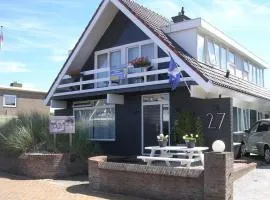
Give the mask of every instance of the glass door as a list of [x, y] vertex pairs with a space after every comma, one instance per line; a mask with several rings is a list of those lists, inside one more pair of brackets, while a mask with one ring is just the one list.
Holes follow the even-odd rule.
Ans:
[[144, 151], [144, 147], [149, 146], [156, 146], [158, 145], [157, 140], [157, 136], [161, 133], [168, 135], [170, 134], [170, 120], [169, 107], [169, 95], [167, 94], [156, 94], [154, 95], [148, 95], [142, 96], [142, 150], [142, 154], [146, 154], [150, 153], [149, 151], [145, 150]]

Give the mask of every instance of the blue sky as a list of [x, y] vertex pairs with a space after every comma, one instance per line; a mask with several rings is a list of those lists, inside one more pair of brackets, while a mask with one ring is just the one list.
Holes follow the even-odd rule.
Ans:
[[[0, 15], [0, 25], [4, 25], [4, 44], [3, 48], [0, 52], [0, 85], [8, 85], [13, 81], [19, 81], [29, 88], [47, 91], [63, 64], [68, 54], [68, 50], [72, 49], [97, 7], [101, 0], [23, 0], [1, 0]], [[192, 18], [199, 17], [203, 18], [224, 32], [229, 36], [237, 41], [249, 50], [270, 64], [270, 2], [266, 0], [198, 0], [194, 1], [188, 0], [138, 0], [138, 2], [168, 18], [177, 14], [180, 10], [182, 5], [185, 5], [186, 14]], [[270, 88], [270, 71], [267, 70], [265, 77], [267, 87]]]

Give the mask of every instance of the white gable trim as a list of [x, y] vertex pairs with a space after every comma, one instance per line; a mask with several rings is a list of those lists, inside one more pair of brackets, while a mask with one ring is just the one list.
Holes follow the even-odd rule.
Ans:
[[60, 83], [60, 82], [65, 75], [69, 69], [72, 63], [78, 55], [79, 52], [86, 40], [87, 40], [88, 36], [92, 30], [98, 22], [101, 16], [103, 15], [104, 11], [110, 2], [110, 0], [104, 0], [104, 1], [101, 5], [98, 12], [97, 11], [96, 15], [91, 23], [82, 37], [80, 41], [68, 59], [68, 60], [58, 77], [56, 81], [55, 81], [46, 98], [44, 101], [44, 104], [48, 105], [50, 100], [54, 93], [57, 87]]
[[109, 0], [119, 9], [134, 23], [150, 38], [165, 52], [169, 52], [172, 56], [176, 63], [197, 83], [206, 91], [210, 91], [213, 86], [211, 82], [208, 82], [203, 79], [200, 75], [193, 70], [181, 59], [162, 41], [147, 27], [136, 17], [121, 3], [117, 0]]

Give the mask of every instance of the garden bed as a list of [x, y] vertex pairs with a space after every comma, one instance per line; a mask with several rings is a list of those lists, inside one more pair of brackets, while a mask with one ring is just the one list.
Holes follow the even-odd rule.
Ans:
[[27, 153], [18, 157], [12, 156], [6, 156], [0, 155], [0, 170], [3, 171], [25, 176], [33, 178], [55, 178], [66, 177], [81, 174], [87, 174], [87, 163], [77, 160], [71, 160], [70, 154], [54, 154], [32, 153]]

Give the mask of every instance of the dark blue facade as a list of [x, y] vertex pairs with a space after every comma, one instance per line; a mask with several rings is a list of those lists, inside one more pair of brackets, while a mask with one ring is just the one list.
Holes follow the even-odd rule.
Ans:
[[[206, 100], [190, 98], [190, 96], [186, 88], [184, 83], [182, 83], [181, 87], [174, 91], [169, 88], [168, 84], [151, 86], [136, 88], [130, 88], [112, 91], [109, 93], [118, 93], [124, 95], [124, 105], [115, 105], [115, 118], [116, 136], [115, 141], [106, 142], [106, 141], [99, 142], [102, 149], [105, 154], [114, 155], [137, 155], [141, 154], [141, 145], [142, 110], [141, 95], [145, 94], [164, 93], [170, 93], [170, 111], [171, 133], [172, 135], [174, 133], [173, 126], [177, 112], [188, 111], [192, 112], [195, 116], [200, 117], [203, 121], [203, 128], [206, 145], [211, 146], [212, 142], [217, 139], [221, 139], [225, 141], [227, 150], [231, 150], [232, 138], [232, 103], [231, 99], [216, 99]], [[100, 50], [106, 49], [119, 46], [126, 44], [149, 39], [138, 27], [123, 14], [119, 12], [114, 19], [112, 23], [104, 34], [85, 64], [82, 71], [90, 70], [94, 68], [94, 52]], [[55, 112], [58, 115], [73, 115], [72, 106], [72, 102], [76, 101], [96, 99], [106, 99], [106, 91], [98, 92], [89, 94], [87, 93], [63, 97], [58, 97], [58, 99], [69, 101], [68, 109]], [[215, 115], [222, 112], [226, 113], [226, 114], [222, 128], [208, 128], [209, 120], [207, 116], [208, 113]], [[166, 53], [159, 48], [158, 51], [158, 57], [167, 57]], [[163, 69], [168, 67], [168, 63], [163, 63], [158, 65], [158, 69]], [[156, 141], [153, 141], [154, 146]]]

